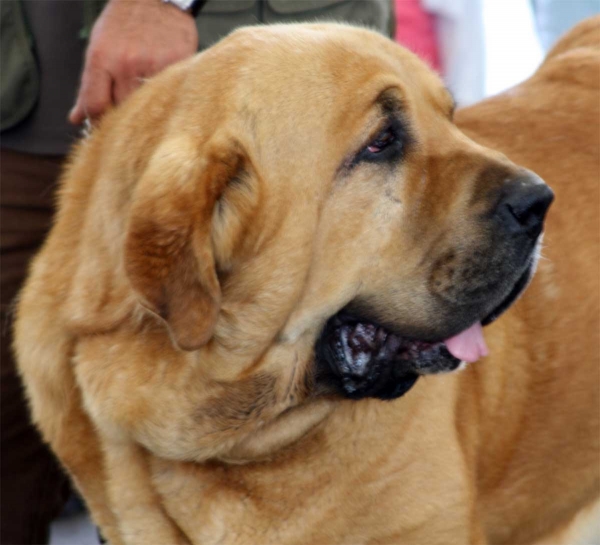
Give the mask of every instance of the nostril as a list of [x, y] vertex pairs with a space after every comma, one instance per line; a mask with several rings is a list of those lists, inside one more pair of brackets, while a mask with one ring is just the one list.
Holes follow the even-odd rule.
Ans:
[[521, 206], [509, 203], [505, 204], [519, 224], [526, 227], [531, 223], [543, 220], [547, 207], [542, 201], [536, 201], [531, 204], [527, 203]]
[[534, 237], [538, 236], [542, 229], [545, 216], [548, 209], [553, 200], [553, 192], [544, 183], [517, 183], [507, 192], [499, 204], [498, 213], [506, 228], [511, 232], [519, 234], [524, 233]]
[[499, 214], [506, 228], [511, 232], [519, 233], [523, 230], [524, 224], [524, 213], [516, 207], [508, 203], [503, 203], [499, 210]]
[[510, 204], [508, 203], [505, 205], [508, 210], [514, 219], [520, 224], [522, 223], [523, 214], [522, 211], [518, 211]]

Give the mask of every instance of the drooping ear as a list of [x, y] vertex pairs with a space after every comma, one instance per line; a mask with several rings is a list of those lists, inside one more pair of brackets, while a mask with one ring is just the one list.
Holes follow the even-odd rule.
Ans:
[[212, 336], [219, 312], [221, 293], [216, 271], [211, 239], [211, 222], [214, 206], [227, 184], [243, 167], [245, 155], [236, 146], [222, 142], [204, 145], [202, 151], [191, 141], [181, 138], [163, 144], [155, 154], [135, 190], [125, 245], [125, 269], [130, 282], [142, 305], [166, 320], [174, 342], [183, 350], [194, 350], [207, 343]]

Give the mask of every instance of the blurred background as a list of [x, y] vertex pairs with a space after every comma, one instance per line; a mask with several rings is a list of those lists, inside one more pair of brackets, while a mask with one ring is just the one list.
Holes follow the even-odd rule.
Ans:
[[465, 106], [508, 89], [531, 75], [542, 60], [544, 55], [561, 35], [581, 20], [600, 12], [600, 0], [396, 0], [396, 40], [421, 56], [444, 77], [460, 106]]
[[[484, 34], [484, 96], [494, 95], [509, 88], [522, 81], [531, 75], [542, 61], [544, 54], [533, 13], [533, 3], [528, 0], [483, 0], [482, 7], [482, 18]], [[566, 4], [572, 0], [561, 0]]]

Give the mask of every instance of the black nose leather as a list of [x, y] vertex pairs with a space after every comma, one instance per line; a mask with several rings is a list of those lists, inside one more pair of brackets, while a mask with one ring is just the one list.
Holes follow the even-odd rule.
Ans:
[[513, 234], [526, 234], [534, 239], [541, 233], [546, 213], [554, 198], [552, 190], [535, 175], [531, 175], [509, 182], [499, 203], [496, 212], [506, 230]]

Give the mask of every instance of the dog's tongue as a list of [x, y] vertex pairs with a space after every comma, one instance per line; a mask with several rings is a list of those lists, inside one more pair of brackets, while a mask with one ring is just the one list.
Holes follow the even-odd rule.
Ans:
[[481, 323], [478, 322], [473, 325], [459, 334], [444, 341], [449, 352], [458, 359], [470, 363], [475, 362], [480, 358], [488, 355], [488, 350], [483, 336]]

